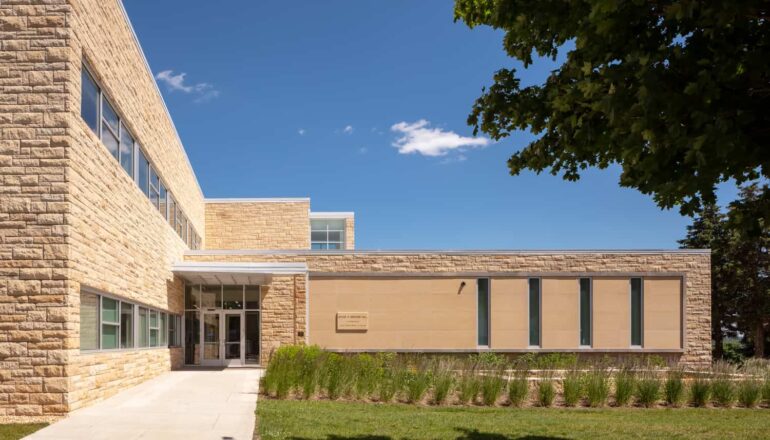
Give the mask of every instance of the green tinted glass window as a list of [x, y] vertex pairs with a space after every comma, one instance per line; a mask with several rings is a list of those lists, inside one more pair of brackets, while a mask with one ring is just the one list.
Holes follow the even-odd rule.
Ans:
[[541, 303], [540, 280], [541, 279], [533, 278], [529, 280], [529, 346], [540, 346], [540, 311]]
[[477, 290], [478, 296], [477, 300], [478, 322], [478, 340], [477, 342], [479, 346], [489, 346], [489, 279], [482, 278], [477, 280]]
[[631, 346], [642, 346], [642, 305], [643, 301], [642, 278], [631, 278]]
[[580, 345], [585, 346], [591, 346], [591, 340], [591, 280], [588, 278], [580, 278]]

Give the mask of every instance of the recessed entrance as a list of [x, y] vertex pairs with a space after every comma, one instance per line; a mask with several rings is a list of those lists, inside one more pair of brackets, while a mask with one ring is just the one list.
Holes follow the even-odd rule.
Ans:
[[189, 365], [216, 366], [240, 366], [259, 363], [260, 315], [259, 317], [260, 289], [259, 285], [188, 285], [186, 289], [185, 336], [185, 363]]

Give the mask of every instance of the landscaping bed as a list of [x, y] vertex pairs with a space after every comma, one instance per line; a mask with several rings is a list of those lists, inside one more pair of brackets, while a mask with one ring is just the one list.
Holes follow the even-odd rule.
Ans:
[[624, 438], [647, 439], [720, 439], [731, 438], [752, 439], [767, 438], [770, 431], [770, 418], [766, 409], [734, 410], [696, 408], [666, 409], [610, 408], [601, 409], [581, 408], [576, 409], [455, 407], [423, 406], [396, 404], [379, 404], [348, 402], [283, 400], [265, 399], [257, 404], [258, 432], [263, 440], [293, 439], [360, 440], [417, 439], [499, 440], [514, 439], [611, 439]]
[[749, 362], [739, 367], [721, 361], [708, 370], [690, 371], [667, 368], [651, 358], [633, 365], [613, 365], [607, 362], [582, 363], [576, 356], [526, 356], [513, 360], [490, 353], [468, 356], [462, 359], [443, 358], [420, 355], [368, 354], [344, 355], [326, 352], [315, 346], [284, 346], [274, 353], [267, 367], [260, 389], [266, 398], [289, 400], [338, 400], [371, 403], [407, 403], [419, 406], [560, 407], [592, 407], [680, 408], [684, 407], [757, 408], [770, 407], [770, 364], [761, 360]]

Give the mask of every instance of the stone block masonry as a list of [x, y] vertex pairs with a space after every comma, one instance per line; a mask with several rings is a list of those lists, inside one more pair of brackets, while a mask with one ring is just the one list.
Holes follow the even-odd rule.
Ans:
[[295, 201], [286, 201], [282, 199], [259, 201], [219, 201], [215, 199], [206, 201], [206, 234], [205, 243], [207, 249], [310, 249], [310, 223], [309, 219], [310, 203], [306, 198]]
[[71, 16], [71, 8], [67, 0], [31, 1], [0, 2], [0, 423], [10, 421], [46, 420], [67, 412], [65, 365], [68, 351], [75, 346], [69, 319], [74, 310], [69, 291], [69, 270], [70, 202], [67, 186], [68, 173], [67, 162], [70, 149], [68, 88], [71, 75], [66, 59], [71, 38], [68, 22]]

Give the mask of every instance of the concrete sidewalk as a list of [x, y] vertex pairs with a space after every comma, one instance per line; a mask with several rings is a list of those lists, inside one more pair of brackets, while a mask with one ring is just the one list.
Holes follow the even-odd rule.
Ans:
[[27, 437], [27, 439], [67, 439], [88, 440], [109, 439], [113, 440], [146, 439], [220, 440], [225, 439], [252, 440], [259, 379], [263, 370], [246, 368], [232, 368], [221, 370], [185, 370], [169, 372], [93, 405], [73, 412], [66, 418]]

